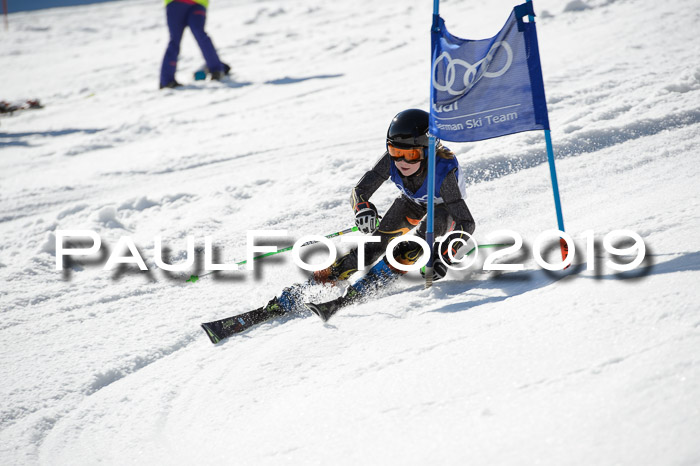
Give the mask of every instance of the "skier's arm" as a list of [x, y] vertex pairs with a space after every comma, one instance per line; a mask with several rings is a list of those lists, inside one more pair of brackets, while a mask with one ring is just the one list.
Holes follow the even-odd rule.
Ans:
[[351, 204], [354, 212], [358, 203], [363, 202], [367, 202], [372, 195], [390, 176], [391, 162], [388, 152], [385, 152], [372, 169], [366, 172], [357, 184], [352, 190], [351, 195]]
[[[475, 229], [475, 222], [468, 208], [460, 190], [455, 169], [447, 175], [440, 188], [440, 193], [448, 212], [455, 222], [454, 230], [466, 232], [472, 235]], [[469, 239], [461, 232], [459, 236], [451, 235], [450, 239], [456, 237], [463, 238], [465, 241]], [[453, 254], [464, 244], [456, 242], [457, 246]], [[447, 251], [441, 251], [442, 254]]]

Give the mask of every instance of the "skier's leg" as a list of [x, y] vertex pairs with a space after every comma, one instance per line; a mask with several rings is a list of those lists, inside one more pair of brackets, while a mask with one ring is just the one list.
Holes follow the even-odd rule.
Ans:
[[[423, 249], [418, 243], [409, 241], [399, 243], [394, 249], [394, 257], [398, 263], [409, 265], [416, 263], [423, 254]], [[453, 229], [455, 223], [450, 215], [444, 205], [439, 204], [435, 207], [434, 216], [434, 234], [436, 238], [444, 235]], [[416, 235], [425, 241], [427, 226], [427, 219], [423, 219], [417, 227]], [[450, 242], [445, 242], [445, 246]]]
[[[364, 262], [366, 266], [374, 263], [385, 253], [387, 245], [393, 238], [406, 234], [419, 223], [424, 214], [419, 205], [402, 196], [397, 198], [381, 220], [375, 236], [379, 236], [381, 241], [377, 243], [366, 243], [364, 250]], [[341, 257], [330, 267], [314, 273], [314, 278], [317, 283], [333, 283], [347, 279], [358, 270], [358, 248], [353, 248], [350, 252]]]
[[[331, 301], [317, 304], [311, 303], [305, 303], [306, 307], [318, 315], [325, 322], [340, 309], [361, 299], [392, 282], [402, 276], [405, 272], [399, 270], [390, 265], [385, 256], [375, 264], [372, 267], [367, 273], [354, 283], [349, 286], [344, 295]], [[396, 257], [397, 260], [405, 264], [410, 264], [416, 261], [403, 261], [400, 257]], [[397, 247], [394, 255], [399, 248]]]
[[[405, 274], [405, 272], [394, 267], [387, 261], [385, 256], [373, 266], [367, 274], [350, 286], [343, 297], [339, 298], [336, 304], [340, 306], [349, 304]], [[403, 241], [396, 246], [393, 251], [393, 258], [402, 265], [411, 265], [417, 262], [424, 252], [422, 247], [418, 243], [411, 241]], [[444, 206], [438, 205], [435, 210], [434, 221], [434, 229], [438, 237], [445, 234], [454, 222]], [[408, 211], [417, 216], [422, 212], [420, 207], [416, 208], [409, 204], [403, 204], [403, 213]], [[425, 240], [425, 220], [420, 221], [417, 235]], [[408, 216], [404, 216], [413, 225], [419, 221]]]
[[315, 284], [313, 277], [305, 282], [294, 284], [283, 289], [282, 293], [278, 297], [276, 296], [268, 302], [264, 309], [268, 312], [281, 314], [293, 311], [297, 311], [303, 308], [303, 294], [311, 285]]
[[[390, 266], [385, 260], [381, 260], [372, 266], [368, 273], [348, 288], [344, 296], [328, 302], [319, 304], [304, 303], [304, 291], [314, 284], [333, 282], [346, 279], [357, 270], [357, 248], [342, 257], [322, 274], [316, 273], [307, 281], [285, 288], [279, 297], [275, 297], [262, 308], [256, 311], [262, 316], [275, 316], [298, 311], [305, 306], [326, 321], [342, 307], [356, 301], [371, 291], [387, 284], [403, 274]], [[371, 264], [385, 253], [387, 245], [393, 238], [404, 235], [421, 222], [421, 218], [425, 215], [425, 209], [401, 195], [396, 199], [381, 221], [378, 230], [381, 242], [367, 244], [365, 250], [365, 264]], [[413, 253], [414, 249], [403, 245], [412, 243], [402, 243], [394, 250], [398, 261], [407, 264], [413, 263], [421, 255]], [[334, 280], [328, 280], [331, 275]]]
[[[454, 230], [455, 222], [445, 206], [442, 203], [436, 206], [434, 214], [434, 237], [437, 238], [445, 235]], [[425, 219], [418, 227], [416, 234], [424, 240], [426, 236], [427, 222]], [[443, 243], [443, 247], [439, 254], [446, 254], [446, 249], [449, 244], [449, 239]], [[436, 256], [434, 260], [440, 260]], [[450, 240], [454, 237], [450, 235]], [[464, 236], [460, 234], [459, 237]]]
[[160, 79], [160, 86], [164, 87], [175, 81], [175, 74], [182, 36], [187, 23], [187, 12], [191, 5], [178, 2], [172, 2], [166, 6], [166, 15], [170, 38], [162, 63]]
[[[454, 230], [455, 222], [444, 205], [439, 205], [435, 207], [434, 224], [434, 231], [436, 242], [432, 245], [434, 253], [433, 266], [433, 282], [445, 277], [457, 251], [465, 242], [452, 243], [452, 240], [458, 238], [467, 241], [463, 233], [454, 232], [454, 234], [448, 233]], [[405, 264], [412, 264], [418, 261], [424, 253], [423, 249], [419, 244], [415, 243], [403, 242], [395, 250], [395, 256], [398, 262]], [[416, 234], [419, 238], [426, 239], [427, 222], [425, 219], [418, 227]], [[437, 238], [444, 236], [446, 237], [441, 243], [437, 243]], [[425, 268], [421, 268], [421, 274], [425, 277]]]
[[[341, 308], [366, 296], [373, 291], [385, 286], [405, 273], [392, 267], [383, 257], [361, 278], [348, 287], [344, 295], [332, 301], [317, 304], [311, 303], [306, 303], [306, 307], [318, 315], [325, 322]], [[420, 222], [425, 213], [425, 209], [403, 196], [396, 200], [381, 222], [378, 232], [382, 239], [381, 243], [374, 243], [380, 246], [376, 251], [381, 255], [385, 254], [387, 245], [392, 239], [406, 234]], [[393, 250], [395, 258], [401, 263], [409, 265], [415, 262], [420, 255], [415, 252], [413, 247], [409, 246], [416, 243], [403, 242]]]
[[188, 25], [199, 46], [209, 70], [213, 74], [223, 71], [223, 66], [210, 38], [204, 30], [206, 19], [206, 9], [200, 5], [195, 5], [187, 19]]

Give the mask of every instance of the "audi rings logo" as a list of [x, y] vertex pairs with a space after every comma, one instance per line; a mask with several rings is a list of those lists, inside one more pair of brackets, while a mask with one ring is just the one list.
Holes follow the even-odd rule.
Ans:
[[[462, 96], [468, 92], [482, 77], [491, 78], [495, 78], [501, 76], [506, 73], [512, 64], [513, 58], [513, 53], [512, 49], [508, 43], [504, 41], [500, 41], [493, 44], [484, 58], [473, 65], [464, 60], [458, 59], [453, 59], [448, 52], [444, 52], [434, 61], [432, 69], [433, 81], [433, 87], [439, 91], [447, 92], [451, 95], [456, 96]], [[506, 57], [505, 63], [499, 71], [487, 71], [489, 68], [499, 48], [503, 49]], [[444, 75], [445, 83], [439, 83], [436, 74], [437, 67], [441, 64], [443, 60], [447, 60], [447, 64], [445, 68]], [[458, 67], [465, 69], [460, 84], [457, 77], [459, 72]]]

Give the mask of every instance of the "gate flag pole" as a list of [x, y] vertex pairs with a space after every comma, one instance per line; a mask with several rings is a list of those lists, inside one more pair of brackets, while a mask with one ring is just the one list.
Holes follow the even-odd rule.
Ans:
[[[432, 286], [433, 266], [435, 258], [433, 243], [434, 243], [434, 202], [435, 180], [435, 163], [436, 139], [434, 135], [429, 135], [428, 179], [427, 220], [426, 241], [430, 247], [430, 256], [425, 268], [425, 288], [429, 288]], [[431, 33], [437, 32], [439, 25], [439, 0], [434, 0], [433, 5], [433, 17]], [[431, 56], [431, 75], [430, 82], [431, 90], [430, 94], [429, 105], [432, 105], [432, 54]]]
[[[549, 129], [544, 130], [548, 162], [549, 166], [556, 212], [557, 217], [558, 229], [563, 232], [565, 231], [564, 227], [564, 223], [560, 197], [557, 177], [554, 156], [553, 147], [551, 137], [551, 133]], [[560, 237], [560, 247], [563, 262], [568, 257], [568, 245], [564, 239]], [[535, 19], [533, 15], [527, 15], [530, 22], [534, 23]], [[529, 3], [533, 0], [525, 0]]]
[[[546, 147], [559, 230], [563, 236], [564, 224], [550, 130], [532, 0], [514, 7], [505, 24], [494, 37], [478, 40], [464, 39], [450, 34], [443, 19], [434, 13], [431, 34], [431, 69], [430, 134], [437, 140], [457, 142], [474, 142], [526, 131], [544, 130]], [[428, 176], [434, 176], [435, 148], [431, 147]], [[561, 259], [567, 260], [568, 246], [560, 236]], [[434, 185], [430, 185], [428, 210], [433, 207]], [[426, 239], [434, 240], [432, 223], [428, 223], [430, 234]], [[432, 222], [434, 213], [430, 210], [428, 222]], [[434, 266], [436, 257], [428, 264]]]

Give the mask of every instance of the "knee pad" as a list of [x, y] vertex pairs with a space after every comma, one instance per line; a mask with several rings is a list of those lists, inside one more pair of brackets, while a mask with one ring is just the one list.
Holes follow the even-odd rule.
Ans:
[[347, 280], [357, 269], [352, 264], [356, 264], [358, 261], [347, 260], [352, 257], [353, 253], [352, 251], [336, 260], [330, 267], [314, 272], [313, 275], [314, 280], [318, 283], [324, 284], [328, 283], [333, 284], [338, 281]]
[[411, 265], [417, 262], [423, 252], [422, 248], [418, 243], [407, 241], [399, 243], [393, 252], [395, 260], [401, 264], [406, 265]]

